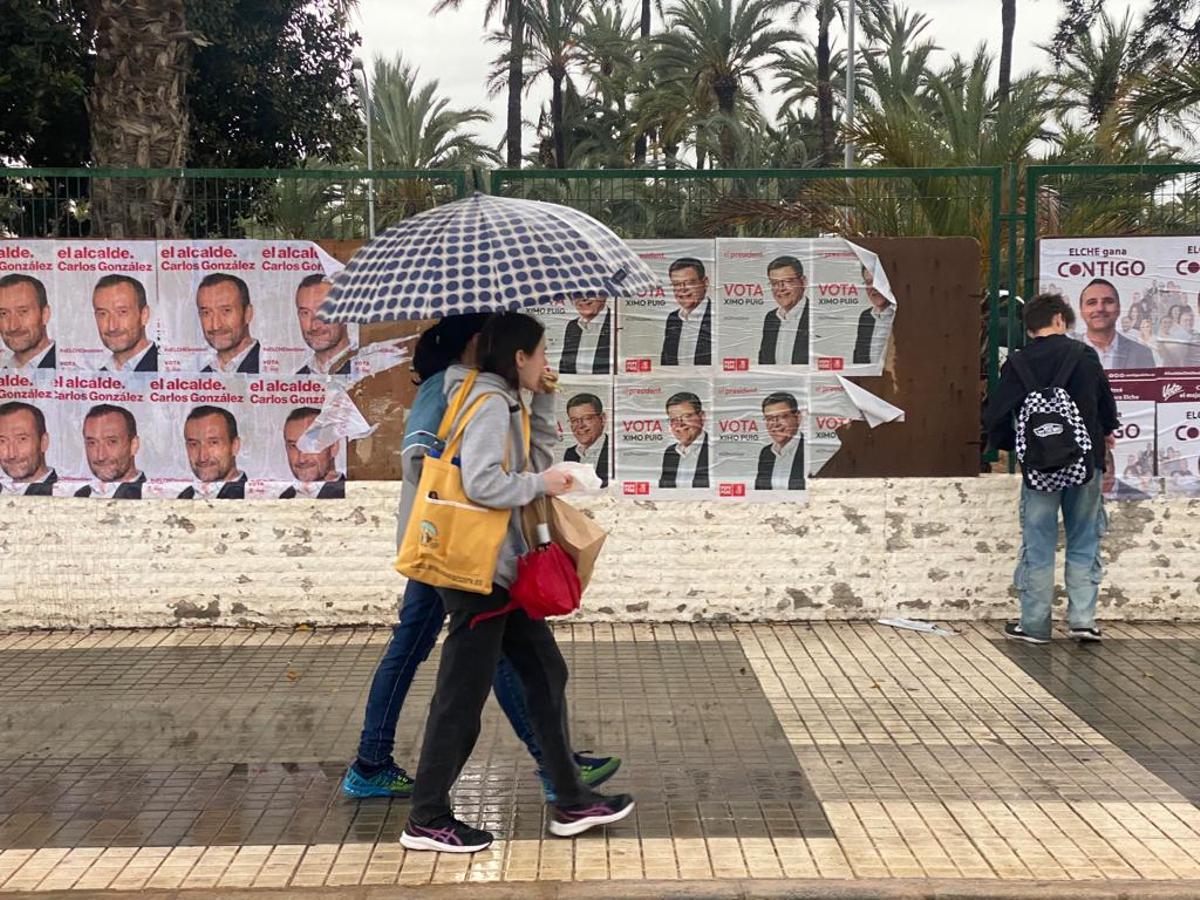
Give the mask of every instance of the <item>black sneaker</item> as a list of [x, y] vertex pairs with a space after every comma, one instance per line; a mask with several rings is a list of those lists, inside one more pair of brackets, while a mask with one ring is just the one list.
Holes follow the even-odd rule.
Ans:
[[1099, 642], [1103, 640], [1101, 632], [1098, 628], [1093, 627], [1089, 628], [1068, 628], [1068, 636], [1082, 643], [1089, 642]]
[[1004, 637], [1014, 640], [1022, 641], [1028, 643], [1042, 645], [1050, 643], [1049, 638], [1039, 638], [1025, 632], [1021, 627], [1019, 623], [1009, 623], [1004, 626]]
[[417, 825], [409, 821], [401, 835], [400, 844], [410, 850], [425, 850], [452, 853], [474, 853], [485, 849], [493, 842], [494, 836], [489, 832], [474, 828], [458, 820], [451, 817], [443, 827], [425, 826]]
[[579, 834], [595, 826], [611, 824], [628, 816], [634, 810], [634, 799], [627, 793], [604, 798], [599, 798], [596, 802], [572, 807], [554, 806], [549, 829], [555, 836], [568, 837]]

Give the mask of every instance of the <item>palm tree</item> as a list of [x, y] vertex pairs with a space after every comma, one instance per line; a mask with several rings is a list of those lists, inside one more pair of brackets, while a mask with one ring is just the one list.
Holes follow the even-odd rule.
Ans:
[[[1077, 110], [1085, 110], [1087, 119], [1093, 125], [1099, 124], [1132, 89], [1131, 75], [1142, 68], [1141, 60], [1133, 53], [1132, 40], [1134, 32], [1131, 15], [1128, 10], [1120, 22], [1114, 21], [1105, 11], [1100, 14], [1098, 34], [1090, 30], [1083, 32], [1063, 54], [1054, 78], [1062, 113], [1068, 115]], [[1042, 47], [1049, 52], [1052, 48]]]
[[[194, 39], [187, 26], [184, 0], [94, 0], [92, 5], [95, 30], [95, 75], [87, 101], [93, 162], [97, 167], [180, 168], [185, 164], [189, 125], [186, 87]], [[96, 179], [92, 182], [91, 207], [92, 235], [114, 238], [177, 236], [184, 214], [182, 182], [176, 179], [128, 179]]]
[[719, 158], [722, 165], [732, 167], [736, 158], [736, 135], [739, 101], [754, 103], [747, 88], [762, 89], [760, 75], [770, 58], [772, 49], [780, 43], [798, 39], [793, 31], [773, 27], [773, 16], [787, 5], [790, 0], [675, 0], [665, 12], [667, 30], [656, 39], [655, 66], [665, 68], [673, 79], [686, 79], [702, 98], [711, 97], [719, 118]]
[[[509, 50], [505, 57], [507, 61], [506, 164], [508, 168], [519, 168], [522, 160], [521, 144], [522, 140], [522, 93], [524, 82], [523, 65], [525, 58], [526, 10], [529, 0], [487, 0], [485, 11], [485, 25], [489, 24], [499, 13], [509, 40]], [[450, 9], [459, 9], [463, 0], [437, 0], [433, 10], [434, 14]]]
[[1001, 105], [1008, 103], [1011, 87], [1011, 73], [1013, 44], [1016, 20], [1016, 0], [1001, 0], [1002, 37], [1000, 58], [998, 100]]
[[1196, 133], [1200, 110], [1200, 62], [1193, 59], [1176, 66], [1161, 66], [1148, 76], [1138, 80], [1123, 115], [1130, 124], [1147, 124], [1161, 121], [1194, 138]]
[[[641, 0], [641, 6], [639, 20], [639, 32], [641, 53], [640, 60], [644, 65], [647, 60], [647, 51], [650, 45], [651, 25], [651, 0]], [[648, 145], [648, 138], [645, 132], [639, 131], [635, 141], [634, 159], [635, 165], [640, 166], [645, 164]]]

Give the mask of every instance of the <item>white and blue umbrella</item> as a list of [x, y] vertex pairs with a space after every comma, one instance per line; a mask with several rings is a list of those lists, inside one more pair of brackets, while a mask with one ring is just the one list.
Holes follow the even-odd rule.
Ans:
[[469, 197], [422, 213], [393, 226], [360, 249], [337, 276], [319, 315], [326, 321], [366, 323], [400, 319], [426, 319], [462, 314], [508, 310], [558, 301], [575, 295], [601, 293], [613, 298], [651, 289], [657, 283], [652, 272], [614, 232], [584, 213], [561, 205], [474, 193]]

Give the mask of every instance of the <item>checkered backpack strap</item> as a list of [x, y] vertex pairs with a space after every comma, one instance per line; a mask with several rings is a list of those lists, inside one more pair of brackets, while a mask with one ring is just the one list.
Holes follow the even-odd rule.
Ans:
[[1027, 393], [1017, 415], [1015, 429], [1015, 448], [1026, 484], [1034, 490], [1050, 492], [1085, 483], [1092, 477], [1091, 453], [1092, 441], [1077, 406], [1065, 386], [1086, 349], [1077, 344], [1060, 364], [1049, 386], [1039, 387], [1032, 371], [1019, 350], [1009, 358]]

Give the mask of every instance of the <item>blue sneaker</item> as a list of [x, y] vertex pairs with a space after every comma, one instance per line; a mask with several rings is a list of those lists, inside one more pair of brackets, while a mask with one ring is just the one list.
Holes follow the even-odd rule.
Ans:
[[386, 767], [369, 778], [362, 775], [351, 765], [344, 775], [341, 786], [343, 794], [349, 799], [380, 798], [410, 798], [413, 792], [414, 781], [405, 770], [390, 762]]
[[[579, 768], [581, 781], [585, 786], [596, 787], [603, 784], [616, 774], [620, 767], [622, 760], [618, 757], [590, 757], [575, 753], [574, 757], [575, 763]], [[544, 796], [547, 803], [555, 804], [557, 797], [548, 777], [539, 770], [538, 775], [542, 783]]]

